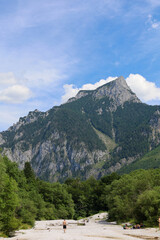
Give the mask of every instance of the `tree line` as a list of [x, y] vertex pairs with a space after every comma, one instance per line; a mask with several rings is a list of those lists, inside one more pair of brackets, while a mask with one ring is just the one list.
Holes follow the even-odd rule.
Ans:
[[37, 178], [36, 177], [29, 162], [25, 163], [24, 170], [19, 170], [17, 164], [12, 162], [6, 157], [0, 156], [0, 234], [3, 236], [8, 236], [17, 229], [24, 228], [28, 228], [34, 225], [35, 220], [68, 219], [77, 219], [86, 217], [101, 211], [108, 211], [110, 221], [116, 221], [119, 223], [127, 221], [138, 223], [142, 223], [148, 226], [157, 226], [157, 219], [160, 214], [160, 169], [137, 170], [129, 174], [119, 175], [115, 173], [105, 176], [98, 180], [92, 177], [82, 182], [79, 178], [73, 179], [67, 179], [63, 184], [46, 182]]

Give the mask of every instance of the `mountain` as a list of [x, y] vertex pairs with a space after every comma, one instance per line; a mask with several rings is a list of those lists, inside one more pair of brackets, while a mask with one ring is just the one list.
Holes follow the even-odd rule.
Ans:
[[46, 112], [41, 112], [37, 110], [29, 112], [28, 116], [19, 119], [19, 122], [10, 127], [8, 130], [0, 133], [0, 145], [3, 154], [7, 155], [11, 160], [17, 162], [20, 168], [24, 167], [25, 162], [30, 162], [37, 176], [44, 180], [53, 181], [63, 181], [69, 177], [78, 177], [85, 179], [92, 175], [98, 178], [104, 175], [120, 169], [124, 166], [136, 161], [160, 144], [160, 106], [152, 106], [142, 103], [131, 90], [122, 76], [115, 80], [104, 85], [92, 91], [81, 91], [73, 98], [69, 99], [67, 103], [54, 107]]

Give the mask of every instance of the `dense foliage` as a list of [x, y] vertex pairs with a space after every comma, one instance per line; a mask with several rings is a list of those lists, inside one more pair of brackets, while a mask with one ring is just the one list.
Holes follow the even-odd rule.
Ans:
[[9, 235], [16, 229], [23, 226], [23, 228], [28, 226], [33, 226], [36, 219], [37, 220], [46, 219], [69, 218], [73, 218], [74, 214], [74, 203], [71, 194], [69, 194], [64, 186], [58, 183], [49, 183], [41, 181], [35, 178], [34, 172], [31, 168], [29, 163], [26, 163], [23, 171], [19, 170], [16, 164], [11, 162], [5, 157], [0, 156], [0, 231], [7, 235]]
[[137, 169], [146, 169], [155, 168], [159, 168], [160, 164], [160, 145], [154, 149], [146, 154], [141, 158], [126, 166], [125, 166], [119, 170], [120, 175], [121, 174], [124, 173], [128, 173]]
[[130, 103], [126, 102], [123, 107], [123, 109], [120, 105], [114, 113], [114, 127], [116, 130], [116, 142], [118, 142], [122, 147], [122, 152], [118, 154], [118, 157], [122, 158], [123, 157], [131, 156], [135, 155], [135, 153], [139, 154], [140, 153], [141, 155], [147, 152], [149, 147], [149, 143], [148, 139], [151, 132], [151, 129], [149, 123], [150, 120], [156, 110], [156, 106], [151, 106], [139, 103]]
[[8, 236], [17, 229], [23, 227], [33, 226], [35, 221], [45, 219], [72, 218], [76, 219], [88, 216], [96, 213], [100, 211], [108, 211], [109, 215], [109, 220], [113, 220], [118, 222], [131, 221], [135, 223], [142, 223], [148, 226], [157, 226], [157, 219], [160, 214], [160, 169], [138, 170], [121, 176], [116, 173], [102, 177], [100, 180], [96, 180], [92, 177], [85, 181], [81, 181], [80, 179], [67, 179], [64, 184], [56, 183], [51, 183], [40, 180], [36, 178], [32, 169], [29, 163], [26, 163], [23, 171], [19, 170], [16, 163], [11, 162], [5, 157], [0, 156], [0, 233]]

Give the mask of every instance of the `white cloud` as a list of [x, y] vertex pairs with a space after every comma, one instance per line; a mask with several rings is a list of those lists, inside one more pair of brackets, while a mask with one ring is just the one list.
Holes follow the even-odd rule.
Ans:
[[16, 75], [12, 72], [1, 72], [0, 75], [0, 103], [2, 102], [3, 103], [18, 104], [28, 100], [33, 96], [32, 91], [34, 94], [34, 99], [39, 98], [37, 99], [44, 98], [48, 98], [47, 93], [51, 94], [54, 90], [54, 89], [59, 87], [67, 76], [66, 74], [62, 73], [62, 71], [55, 68], [42, 68], [44, 67], [43, 63], [42, 66], [40, 70], [39, 71], [37, 70], [39, 69], [22, 72], [18, 75]]
[[153, 17], [150, 13], [148, 16], [148, 22], [152, 30], [153, 29], [159, 29], [160, 27], [160, 22], [158, 21], [154, 18]]
[[109, 77], [106, 79], [102, 79], [94, 84], [86, 84], [82, 86], [81, 90], [93, 90], [109, 82], [114, 80], [115, 79], [117, 78], [115, 77]]
[[66, 102], [69, 98], [75, 97], [77, 93], [81, 90], [93, 90], [109, 82], [114, 80], [117, 77], [109, 77], [106, 79], [102, 79], [94, 84], [84, 84], [81, 88], [77, 88], [72, 84], [67, 84], [63, 86], [65, 93], [62, 97], [62, 103]]
[[56, 69], [42, 69], [44, 70], [35, 71], [31, 71], [24, 74], [24, 81], [25, 81], [27, 85], [34, 87], [40, 87], [45, 85], [49, 85], [50, 84], [55, 85], [65, 78], [67, 76], [61, 73]]
[[152, 28], [155, 29], [159, 28], [160, 24], [159, 22], [156, 22], [152, 24]]
[[79, 90], [78, 88], [75, 88], [73, 84], [66, 84], [63, 86], [65, 93], [62, 97], [61, 100], [62, 98], [62, 103], [64, 103], [70, 98], [75, 97]]
[[12, 72], [2, 73], [1, 71], [0, 76], [0, 86], [5, 85], [11, 85], [16, 83], [17, 81], [13, 73]]
[[31, 91], [27, 87], [20, 85], [13, 85], [13, 86], [6, 88], [5, 89], [0, 91], [0, 102], [11, 103], [18, 104], [16, 103], [21, 103], [29, 99], [32, 95]]
[[0, 102], [7, 103], [15, 104], [20, 103], [22, 103], [27, 100], [32, 96], [32, 94], [29, 88], [25, 86], [26, 85], [20, 83], [21, 80], [19, 80], [13, 75], [15, 74], [11, 72], [7, 72], [5, 73], [0, 73]]
[[130, 74], [128, 78], [126, 78], [127, 83], [132, 90], [132, 91], [136, 93], [136, 94], [140, 99], [143, 102], [148, 102], [154, 100], [160, 100], [160, 88], [158, 88], [155, 84], [155, 83], [148, 81], [142, 76], [138, 74]]

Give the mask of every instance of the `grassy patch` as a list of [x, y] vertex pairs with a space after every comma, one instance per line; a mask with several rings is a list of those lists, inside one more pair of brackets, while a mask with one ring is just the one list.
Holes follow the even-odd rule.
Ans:
[[94, 130], [98, 136], [104, 144], [109, 151], [109, 152], [113, 151], [113, 150], [117, 145], [112, 139], [105, 134], [98, 130], [93, 127]]

